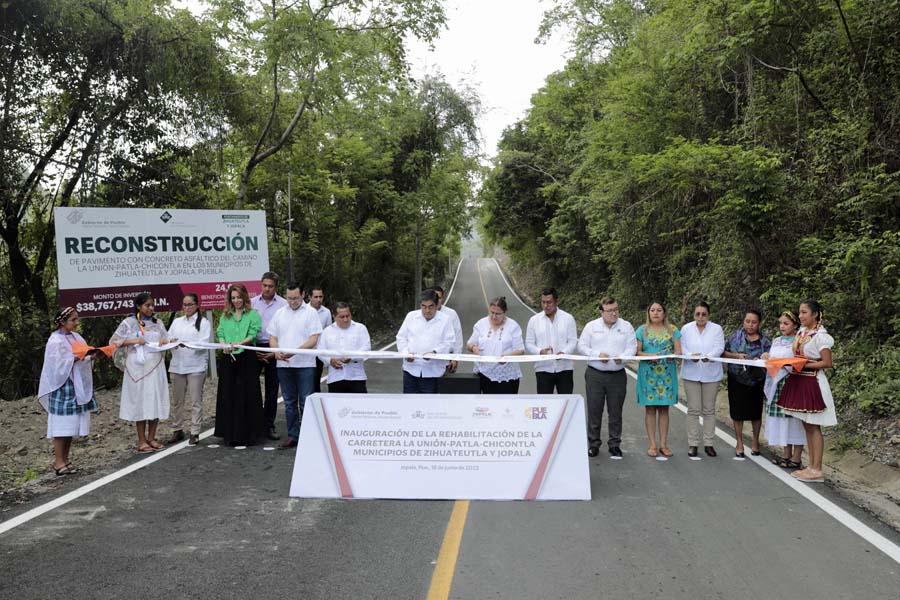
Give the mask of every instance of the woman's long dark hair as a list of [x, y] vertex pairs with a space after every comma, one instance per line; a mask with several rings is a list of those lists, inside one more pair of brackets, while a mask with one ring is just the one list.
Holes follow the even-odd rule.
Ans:
[[201, 321], [203, 317], [200, 308], [199, 298], [197, 294], [192, 292], [184, 293], [184, 297], [188, 297], [192, 298], [196, 305], [197, 309], [197, 318], [195, 324], [196, 329], [198, 332], [200, 331]]
[[[145, 303], [153, 297], [149, 292], [142, 292], [135, 297], [133, 301], [135, 313], [135, 317], [139, 323], [141, 319], [140, 307]], [[150, 317], [150, 319], [154, 324], [158, 320], [154, 317]]]

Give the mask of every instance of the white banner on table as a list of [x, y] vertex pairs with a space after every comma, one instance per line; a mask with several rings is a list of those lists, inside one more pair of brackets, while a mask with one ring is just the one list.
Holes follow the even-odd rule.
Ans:
[[376, 394], [316, 394], [307, 398], [289, 495], [299, 497], [390, 498], [416, 499], [591, 500], [583, 401], [579, 395], [401, 395]]

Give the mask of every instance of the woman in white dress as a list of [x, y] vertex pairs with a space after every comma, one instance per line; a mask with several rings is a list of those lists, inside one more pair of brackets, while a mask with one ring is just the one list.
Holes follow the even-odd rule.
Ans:
[[[194, 349], [180, 346], [173, 349], [169, 370], [172, 381], [172, 422], [173, 434], [168, 443], [177, 443], [185, 439], [187, 423], [185, 397], [187, 391], [191, 396], [189, 445], [198, 445], [202, 419], [203, 388], [207, 375], [209, 351]], [[211, 325], [209, 320], [204, 318], [200, 311], [198, 295], [194, 293], [188, 293], [184, 295], [182, 307], [185, 314], [173, 321], [169, 329], [169, 336], [182, 342], [210, 341]]]
[[[768, 373], [764, 385], [767, 406], [766, 411], [765, 432], [769, 444], [784, 447], [784, 457], [775, 457], [771, 462], [784, 468], [795, 469], [800, 468], [803, 447], [806, 442], [806, 436], [803, 422], [787, 414], [776, 404], [792, 367], [788, 366], [779, 370], [774, 378]], [[774, 339], [769, 352], [761, 355], [762, 360], [794, 357], [793, 344], [801, 321], [790, 311], [784, 311], [779, 318], [779, 329], [782, 335]]]
[[138, 295], [134, 300], [135, 313], [123, 320], [109, 341], [117, 348], [114, 357], [115, 365], [124, 372], [120, 408], [120, 419], [135, 422], [138, 440], [137, 451], [141, 453], [149, 453], [165, 447], [155, 439], [159, 420], [168, 418], [170, 408], [169, 393], [164, 361], [164, 352], [152, 352], [145, 346], [167, 344], [167, 330], [154, 316], [154, 301], [150, 294], [145, 292]]
[[[505, 297], [496, 297], [490, 301], [489, 316], [481, 319], [475, 324], [472, 334], [467, 343], [468, 350], [476, 355], [497, 356], [515, 356], [524, 354], [525, 350], [521, 328], [515, 321], [507, 317], [507, 305]], [[517, 363], [474, 363], [474, 372], [479, 374], [481, 394], [517, 394], [522, 371]]]
[[837, 422], [833, 397], [824, 370], [833, 366], [831, 349], [835, 341], [827, 332], [822, 324], [823, 310], [820, 304], [813, 300], [807, 300], [800, 305], [798, 315], [801, 325], [793, 344], [794, 355], [808, 359], [801, 372], [790, 372], [777, 403], [786, 413], [804, 422], [809, 459], [808, 468], [793, 472], [792, 476], [804, 482], [823, 482], [822, 462], [824, 449], [823, 426], [835, 426]]
[[54, 469], [57, 476], [73, 474], [77, 471], [68, 460], [73, 436], [88, 436], [90, 429], [90, 412], [98, 408], [93, 395], [92, 366], [92, 352], [79, 361], [72, 351], [72, 344], [77, 343], [85, 344], [84, 339], [75, 331], [80, 317], [73, 307], [66, 307], [57, 313], [53, 323], [58, 328], [50, 336], [46, 345], [38, 395], [39, 402], [48, 414], [47, 437], [53, 439], [54, 457]]

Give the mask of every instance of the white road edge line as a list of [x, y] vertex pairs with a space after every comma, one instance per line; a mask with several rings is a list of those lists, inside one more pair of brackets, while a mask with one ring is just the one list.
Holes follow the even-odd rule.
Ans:
[[[53, 510], [119, 479], [148, 466], [173, 454], [188, 446], [188, 442], [184, 441], [157, 452], [150, 456], [65, 494], [53, 500], [10, 519], [0, 523], [0, 535]], [[447, 295], [448, 300], [455, 286], [463, 259], [461, 259], [456, 271], [450, 291]], [[215, 428], [211, 428], [199, 434], [201, 440], [213, 435]], [[395, 345], [395, 341], [378, 350], [383, 351]], [[283, 397], [279, 397], [278, 404], [283, 403]], [[320, 381], [324, 382], [326, 378], [324, 375]]]
[[[858, 535], [881, 551], [900, 565], [900, 546], [891, 541], [871, 528], [812, 488], [810, 484], [803, 483], [787, 474], [778, 467], [772, 465], [765, 457], [751, 455], [746, 457], [818, 507], [837, 521]], [[736, 439], [727, 432], [717, 426], [715, 432], [718, 437], [732, 447], [736, 446]], [[522, 301], [506, 279], [501, 268], [497, 265], [498, 271], [509, 289], [522, 305], [532, 312], [536, 314], [534, 310]], [[683, 413], [687, 415], [687, 407], [679, 402], [674, 406]], [[636, 380], [638, 374], [626, 367], [627, 374]], [[491, 259], [496, 263], [496, 259]]]

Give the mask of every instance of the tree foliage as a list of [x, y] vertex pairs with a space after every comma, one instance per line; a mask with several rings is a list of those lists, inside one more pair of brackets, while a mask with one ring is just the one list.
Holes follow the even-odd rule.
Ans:
[[[885, 374], [878, 356], [900, 346], [900, 237], [900, 2], [883, 0], [770, 2], [591, 0], [558, 0], [546, 15], [541, 35], [562, 27], [572, 32], [573, 56], [564, 70], [548, 78], [526, 117], [505, 131], [498, 156], [481, 193], [486, 232], [508, 249], [520, 266], [541, 268], [547, 279], [579, 297], [610, 291], [636, 317], [651, 300], [666, 301], [676, 321], [688, 320], [693, 301], [709, 299], [719, 322], [734, 328], [746, 307], [761, 306], [770, 317], [810, 296], [819, 299], [827, 308], [827, 324], [845, 347], [843, 357], [874, 372], [869, 406], [881, 406], [896, 368]], [[838, 368], [838, 389], [853, 370]], [[857, 385], [851, 402], [868, 393]]]
[[[418, 287], [447, 277], [447, 254], [459, 252], [459, 236], [469, 229], [468, 207], [478, 167], [473, 139], [478, 100], [468, 89], [455, 89], [438, 77], [417, 82], [409, 77], [403, 43], [408, 36], [431, 40], [445, 21], [438, 0], [389, 0], [275, 1], [210, 0], [201, 16], [173, 6], [172, 0], [11, 0], [0, 5], [0, 238], [0, 319], [9, 325], [0, 332], [0, 352], [9, 358], [0, 369], [0, 397], [9, 398], [35, 392], [50, 315], [55, 311], [56, 278], [52, 207], [66, 205], [123, 207], [230, 208], [264, 209], [270, 233], [270, 265], [286, 279], [323, 284], [330, 299], [352, 301], [356, 318], [379, 330], [406, 311]], [[82, 328], [90, 341], [104, 342], [116, 318], [83, 321]], [[115, 380], [101, 372], [99, 382]]]

